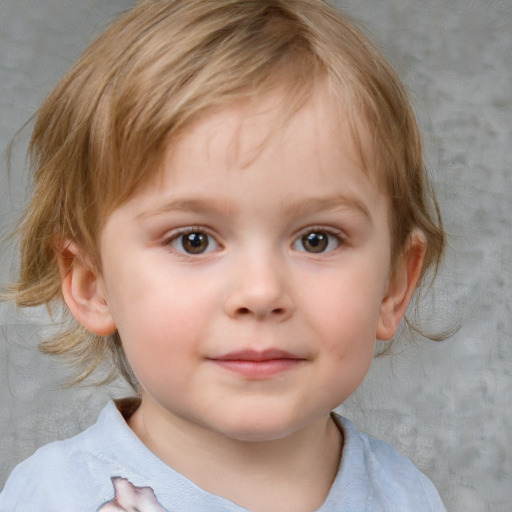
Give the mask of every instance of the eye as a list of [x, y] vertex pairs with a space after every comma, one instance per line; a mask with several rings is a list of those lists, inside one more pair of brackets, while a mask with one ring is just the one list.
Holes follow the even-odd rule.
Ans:
[[308, 232], [307, 232], [301, 236], [294, 242], [293, 247], [294, 249], [302, 252], [315, 253], [322, 253], [331, 251], [339, 247], [341, 243], [340, 236], [327, 231], [317, 230], [313, 230]]
[[179, 252], [192, 255], [204, 254], [212, 251], [219, 247], [218, 242], [210, 235], [204, 232], [197, 230], [180, 233], [171, 238], [168, 243]]

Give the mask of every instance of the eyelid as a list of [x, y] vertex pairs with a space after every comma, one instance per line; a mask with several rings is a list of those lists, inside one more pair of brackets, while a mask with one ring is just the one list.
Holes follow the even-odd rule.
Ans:
[[[318, 255], [322, 254], [324, 255], [328, 253], [332, 252], [340, 247], [346, 243], [346, 234], [341, 230], [330, 226], [316, 225], [312, 225], [300, 230], [294, 237], [292, 244], [292, 248], [294, 248], [296, 243], [301, 241], [302, 237], [308, 234], [313, 233], [324, 233], [335, 238], [337, 241], [337, 246], [330, 250], [317, 253]], [[308, 254], [314, 255], [315, 253], [302, 250], [298, 252], [304, 252]]]
[[318, 225], [314, 225], [308, 226], [299, 230], [294, 237], [296, 239], [309, 233], [316, 232], [324, 232], [331, 235], [335, 236], [341, 240], [347, 237], [343, 230], [336, 228], [332, 226], [324, 225]]
[[[184, 226], [186, 227], [177, 228], [170, 231], [162, 238], [161, 245], [162, 247], [171, 248], [175, 252], [181, 256], [184, 256], [196, 258], [210, 253], [223, 246], [222, 245], [214, 234], [212, 234], [212, 230], [203, 226]], [[201, 233], [209, 236], [210, 244], [212, 240], [215, 245], [212, 249], [208, 248], [205, 252], [195, 254], [180, 250], [173, 245], [180, 237], [193, 233]]]

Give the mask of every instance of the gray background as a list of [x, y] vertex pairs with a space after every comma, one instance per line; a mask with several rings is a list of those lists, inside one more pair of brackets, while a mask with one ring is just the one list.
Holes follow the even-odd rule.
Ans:
[[[428, 164], [436, 185], [450, 239], [448, 255], [430, 299], [425, 301], [423, 317], [429, 327], [444, 328], [461, 318], [463, 328], [449, 340], [439, 344], [422, 340], [402, 340], [394, 347], [394, 354], [377, 359], [365, 383], [341, 410], [363, 429], [388, 441], [410, 457], [436, 484], [450, 512], [512, 511], [512, 320], [511, 208], [512, 180], [512, 0], [341, 0], [335, 3], [361, 22], [398, 71], [409, 88], [424, 131]], [[36, 310], [19, 312], [10, 304], [0, 304], [0, 487], [15, 464], [33, 452], [42, 443], [72, 435], [90, 424], [108, 396], [122, 396], [126, 391], [120, 383], [101, 390], [88, 387], [63, 389], [59, 386], [65, 374], [59, 363], [37, 353], [36, 342], [50, 327], [44, 311]], [[0, 146], [2, 150], [84, 48], [109, 20], [135, 2], [126, 0], [0, 0]], [[0, 177], [0, 234], [9, 232], [26, 199], [26, 129], [14, 147], [12, 172], [9, 179], [3, 162]], [[0, 281], [5, 282], [17, 266], [12, 242], [3, 242], [0, 253]]]

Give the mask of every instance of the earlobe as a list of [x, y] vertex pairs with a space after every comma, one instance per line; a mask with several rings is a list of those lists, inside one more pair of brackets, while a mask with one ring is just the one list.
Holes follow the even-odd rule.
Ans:
[[388, 284], [386, 294], [381, 304], [380, 316], [376, 336], [378, 340], [386, 341], [391, 339], [395, 334], [406, 311], [412, 296], [415, 290], [422, 272], [426, 249], [426, 243], [424, 235], [418, 231], [414, 231], [410, 236], [407, 246], [399, 260]]
[[68, 242], [62, 246], [58, 256], [58, 260], [61, 277], [61, 288], [64, 299], [69, 309], [78, 322], [91, 332], [101, 336], [107, 336], [115, 332], [116, 326], [108, 304], [106, 291], [102, 277], [93, 267], [87, 257], [74, 242]]

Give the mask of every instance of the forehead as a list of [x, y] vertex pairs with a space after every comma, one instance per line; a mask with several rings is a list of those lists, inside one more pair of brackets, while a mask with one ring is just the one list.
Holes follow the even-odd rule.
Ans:
[[[325, 84], [314, 87], [310, 94], [299, 102], [290, 102], [284, 88], [261, 97], [248, 98], [229, 105], [212, 109], [187, 127], [168, 147], [163, 163], [150, 185], [162, 186], [162, 179], [169, 183], [187, 176], [192, 182], [196, 173], [200, 172], [203, 180], [216, 174], [203, 171], [204, 161], [215, 162], [228, 172], [245, 171], [256, 159], [279, 158], [283, 166], [306, 159], [311, 165], [311, 171], [321, 175], [325, 166], [325, 159], [333, 160], [340, 157], [346, 162], [347, 160], [372, 182], [374, 178], [368, 154], [373, 153], [369, 143], [370, 138], [363, 122], [359, 119], [354, 120], [353, 112]], [[278, 162], [272, 163], [278, 170]], [[280, 175], [277, 170], [275, 179]]]
[[186, 210], [203, 209], [201, 202], [212, 204], [212, 198], [217, 200], [217, 204], [224, 202], [225, 209], [244, 198], [258, 197], [254, 204], [266, 205], [276, 203], [297, 212], [300, 205], [305, 207], [318, 206], [322, 199], [332, 204], [337, 198], [364, 213], [371, 210], [371, 205], [382, 203], [382, 195], [364, 167], [358, 146], [354, 141], [353, 129], [345, 110], [333, 108], [332, 97], [320, 89], [296, 110], [286, 109], [286, 97], [281, 93], [254, 100], [242, 102], [212, 111], [193, 124], [170, 146], [167, 157], [156, 177], [139, 196], [138, 206], [143, 216], [166, 209], [169, 204]]

